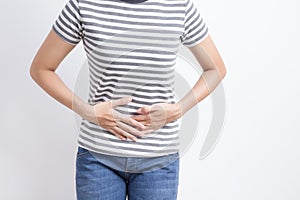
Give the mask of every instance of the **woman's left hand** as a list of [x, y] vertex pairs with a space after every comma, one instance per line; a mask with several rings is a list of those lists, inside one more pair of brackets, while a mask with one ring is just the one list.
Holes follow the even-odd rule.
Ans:
[[[162, 127], [166, 124], [175, 120], [181, 117], [181, 107], [178, 103], [173, 104], [169, 103], [158, 103], [150, 106], [146, 106], [142, 107], [137, 110], [138, 115], [136, 115], [132, 116], [132, 118], [141, 123], [146, 127], [144, 130], [153, 130], [150, 132], [157, 130]], [[149, 131], [146, 132], [149, 133]]]

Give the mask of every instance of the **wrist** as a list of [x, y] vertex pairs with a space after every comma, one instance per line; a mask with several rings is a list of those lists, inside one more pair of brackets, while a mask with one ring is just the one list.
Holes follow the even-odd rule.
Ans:
[[73, 111], [79, 115], [83, 118], [89, 121], [95, 118], [94, 107], [81, 99], [75, 95], [73, 97]]
[[182, 117], [182, 108], [180, 104], [181, 103], [176, 102], [178, 103], [173, 104], [173, 120], [176, 120]]
[[91, 121], [94, 117], [95, 118], [94, 106], [87, 103], [86, 103], [82, 105], [80, 111], [80, 116], [87, 120]]

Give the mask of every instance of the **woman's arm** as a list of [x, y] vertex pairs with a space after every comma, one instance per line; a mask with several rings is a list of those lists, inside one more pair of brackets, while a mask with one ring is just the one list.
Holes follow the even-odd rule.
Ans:
[[139, 121], [148, 127], [147, 129], [155, 130], [163, 126], [168, 123], [173, 121], [181, 117], [189, 110], [206, 97], [214, 90], [224, 77], [226, 73], [225, 65], [210, 35], [209, 34], [207, 38], [200, 43], [190, 48], [190, 50], [196, 58], [203, 70], [203, 72], [194, 86], [180, 101], [175, 104], [161, 103], [143, 107], [138, 110], [139, 115], [133, 116], [133, 118]]
[[51, 30], [35, 56], [30, 69], [30, 74], [33, 79], [42, 89], [59, 102], [75, 112], [85, 119], [96, 124], [98, 124], [110, 131], [122, 140], [128, 138], [132, 140], [136, 140], [136, 137], [131, 134], [139, 135], [139, 131], [133, 128], [129, 130], [127, 124], [140, 128], [141, 129], [145, 127], [142, 124], [130, 118], [124, 116], [112, 109], [117, 106], [124, 105], [130, 102], [132, 98], [124, 98], [117, 100], [99, 103], [93, 106], [85, 102], [73, 93], [65, 84], [55, 72], [61, 62], [75, 46], [68, 43], [63, 40], [52, 30]]
[[[61, 103], [66, 106], [70, 109], [73, 109], [72, 101], [73, 95], [72, 91], [66, 86], [60, 78], [55, 72], [61, 62], [75, 46], [67, 43], [61, 40], [53, 30], [51, 30], [35, 56], [30, 69], [30, 74], [34, 81], [45, 91], [51, 96]], [[76, 99], [78, 103], [82, 103], [85, 107], [75, 107], [83, 109], [81, 111], [77, 111], [80, 115], [84, 115], [86, 113], [84, 108], [90, 108], [80, 101], [80, 99]]]
[[189, 49], [193, 54], [201, 66], [203, 70], [202, 74], [194, 86], [178, 103], [181, 110], [182, 115], [202, 100], [206, 97], [213, 91], [226, 75], [226, 70], [225, 65], [212, 39], [210, 35], [199, 44], [194, 46]]

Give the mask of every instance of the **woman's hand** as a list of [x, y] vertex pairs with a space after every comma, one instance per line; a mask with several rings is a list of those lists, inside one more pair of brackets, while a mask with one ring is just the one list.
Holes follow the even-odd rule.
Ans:
[[157, 130], [162, 127], [168, 123], [173, 121], [181, 117], [182, 112], [181, 111], [181, 106], [178, 104], [162, 103], [158, 103], [150, 106], [145, 106], [137, 110], [138, 115], [131, 116], [133, 117], [131, 118], [141, 123], [146, 126], [145, 127], [144, 132], [142, 132], [144, 135], [150, 132]]
[[134, 136], [139, 136], [143, 134], [142, 131], [145, 127], [142, 123], [138, 122], [132, 118], [128, 116], [122, 114], [115, 110], [115, 107], [125, 105], [129, 103], [133, 99], [130, 97], [126, 97], [116, 100], [111, 100], [104, 102], [97, 103], [96, 105], [92, 106], [92, 112], [93, 114], [86, 117], [88, 121], [95, 123], [109, 131], [115, 135], [119, 138], [123, 140], [130, 139], [136, 142], [137, 138]]

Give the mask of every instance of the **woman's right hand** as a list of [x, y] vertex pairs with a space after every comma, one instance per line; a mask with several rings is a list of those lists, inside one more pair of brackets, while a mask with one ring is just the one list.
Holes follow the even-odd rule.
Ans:
[[90, 117], [89, 121], [99, 125], [112, 133], [119, 138], [123, 140], [130, 139], [136, 142], [137, 136], [141, 136], [146, 133], [141, 132], [145, 127], [143, 124], [130, 117], [123, 114], [115, 110], [115, 107], [125, 105], [129, 103], [132, 99], [132, 97], [125, 97], [115, 100], [111, 100], [103, 102], [98, 103], [92, 106], [93, 113], [93, 117]]

